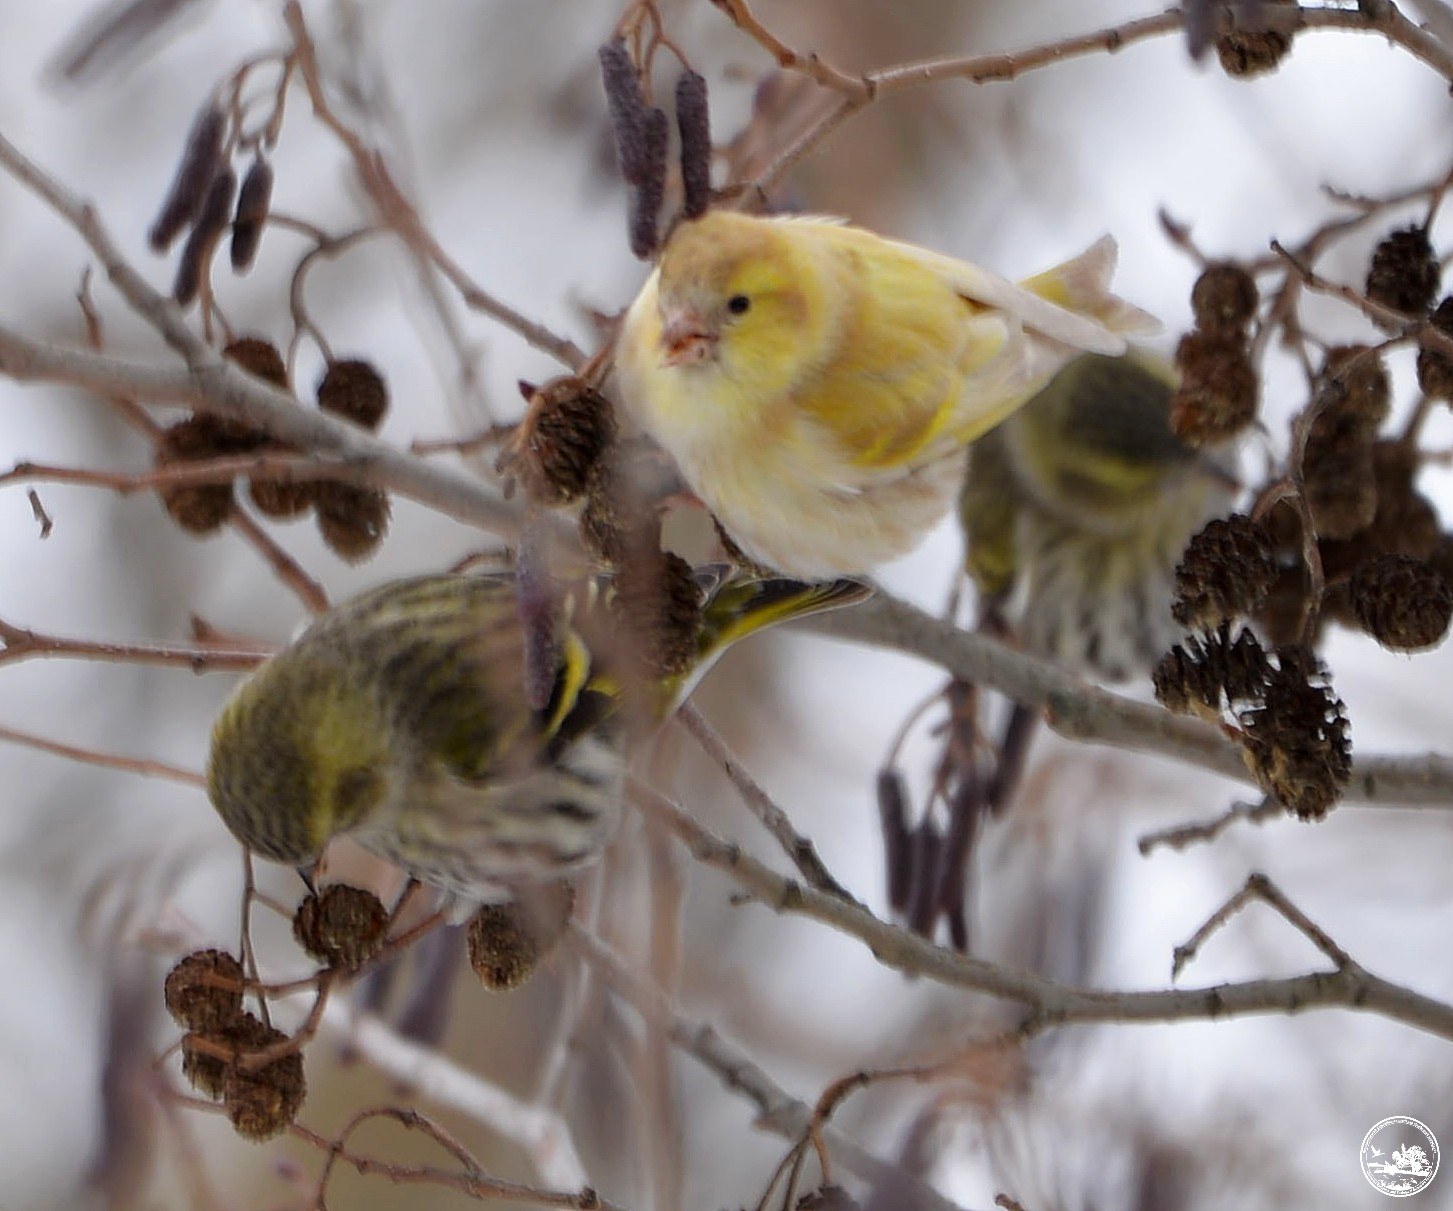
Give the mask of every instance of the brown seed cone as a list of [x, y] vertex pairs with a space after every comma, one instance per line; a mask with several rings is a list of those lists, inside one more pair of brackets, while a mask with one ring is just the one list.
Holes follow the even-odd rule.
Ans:
[[1227, 75], [1239, 78], [1249, 78], [1270, 72], [1277, 68], [1290, 50], [1291, 38], [1288, 34], [1272, 30], [1232, 30], [1217, 37], [1216, 48], [1220, 65]]
[[254, 478], [249, 481], [249, 496], [259, 511], [265, 515], [276, 520], [286, 520], [300, 517], [313, 507], [317, 495], [318, 481], [306, 480], [286, 480], [274, 478], [262, 479]]
[[1271, 538], [1261, 526], [1245, 515], [1236, 514], [1224, 519], [1213, 519], [1192, 537], [1175, 572], [1175, 597], [1171, 611], [1178, 622], [1189, 629], [1209, 629], [1240, 616], [1253, 616], [1262, 606], [1278, 572]]
[[[306, 1098], [306, 1086], [301, 1053], [293, 1051], [252, 1072], [239, 1064], [228, 1068], [224, 1076], [221, 1100], [235, 1131], [244, 1138], [258, 1143], [281, 1135], [295, 1120]], [[286, 1039], [280, 1031], [271, 1030], [266, 1045]]]
[[293, 919], [293, 937], [307, 953], [330, 968], [346, 971], [356, 970], [378, 953], [384, 943], [390, 915], [374, 893], [355, 887], [334, 883], [318, 893], [306, 895], [298, 906]]
[[1174, 713], [1218, 713], [1225, 704], [1256, 699], [1260, 694], [1270, 666], [1264, 652], [1252, 632], [1243, 628], [1233, 641], [1228, 624], [1224, 623], [1214, 631], [1186, 637], [1185, 641], [1172, 647], [1151, 673], [1156, 699]]
[[1438, 258], [1423, 227], [1415, 225], [1393, 231], [1378, 244], [1372, 255], [1365, 291], [1371, 300], [1400, 312], [1421, 315], [1432, 306], [1439, 290], [1440, 272]]
[[[269, 1028], [251, 1012], [243, 1012], [223, 1026], [211, 1031], [191, 1031], [181, 1040], [182, 1070], [191, 1085], [206, 1096], [218, 1099], [222, 1097], [227, 1073], [242, 1054], [253, 1052], [285, 1036]], [[222, 1058], [212, 1053], [213, 1048], [223, 1048], [231, 1058]]]
[[1177, 348], [1175, 363], [1181, 374], [1181, 382], [1171, 401], [1171, 427], [1185, 444], [1198, 447], [1223, 441], [1241, 432], [1256, 419], [1258, 383], [1243, 340], [1219, 338], [1193, 331], [1183, 336]]
[[1374, 440], [1371, 433], [1358, 425], [1344, 424], [1340, 427], [1316, 425], [1307, 442], [1303, 460], [1304, 493], [1318, 537], [1330, 539], [1350, 538], [1372, 524], [1378, 508], [1378, 494], [1373, 465]]
[[1453, 534], [1442, 534], [1432, 553], [1427, 558], [1428, 564], [1445, 578], [1449, 584], [1453, 584]]
[[1378, 508], [1372, 524], [1373, 537], [1382, 550], [1421, 559], [1431, 558], [1441, 539], [1439, 517], [1436, 509], [1427, 498], [1416, 490], [1415, 477], [1420, 462], [1417, 449], [1395, 440], [1377, 442], [1373, 450], [1373, 464], [1378, 496]]
[[334, 481], [319, 481], [315, 491], [315, 506], [319, 531], [325, 542], [336, 555], [351, 563], [362, 562], [375, 553], [386, 535], [391, 514], [389, 499], [382, 490]]
[[232, 361], [245, 371], [283, 390], [289, 388], [286, 366], [280, 351], [272, 342], [260, 337], [242, 337], [231, 342], [222, 349], [223, 356]]
[[1301, 820], [1320, 820], [1337, 801], [1351, 776], [1351, 743], [1345, 707], [1332, 691], [1325, 667], [1306, 649], [1286, 648], [1277, 650], [1278, 666], [1267, 678], [1262, 701], [1240, 712], [1245, 760], [1259, 786]]
[[697, 659], [701, 622], [701, 593], [690, 564], [673, 552], [659, 552], [655, 558], [631, 558], [617, 571], [610, 606], [629, 647], [628, 653], [641, 676], [650, 681], [678, 675], [690, 669]]
[[[1419, 348], [1416, 365], [1419, 388], [1427, 396], [1453, 403], [1453, 356], [1425, 344]], [[1453, 296], [1446, 296], [1437, 306], [1430, 317], [1431, 324], [1443, 336], [1453, 336]]]
[[1197, 328], [1208, 336], [1225, 339], [1241, 337], [1255, 313], [1259, 300], [1259, 294], [1254, 279], [1243, 267], [1232, 262], [1217, 262], [1206, 267], [1192, 287], [1191, 304]]
[[587, 493], [597, 466], [616, 437], [615, 415], [607, 398], [575, 376], [561, 376], [532, 391], [517, 458], [511, 467], [530, 499], [547, 506], [571, 503]]
[[494, 991], [509, 991], [525, 983], [556, 946], [574, 910], [575, 892], [571, 883], [561, 881], [524, 889], [511, 901], [481, 907], [469, 921], [467, 943], [470, 964], [484, 987]]
[[1409, 652], [1427, 649], [1441, 642], [1453, 618], [1453, 589], [1442, 573], [1426, 562], [1395, 554], [1384, 554], [1362, 564], [1353, 572], [1347, 587], [1351, 609], [1362, 629], [1387, 648]]
[[1325, 573], [1329, 580], [1345, 576], [1362, 563], [1381, 554], [1401, 554], [1417, 559], [1430, 559], [1441, 541], [1440, 523], [1436, 509], [1413, 485], [1419, 458], [1417, 450], [1397, 440], [1376, 442], [1371, 453], [1377, 504], [1371, 523], [1344, 540], [1320, 539], [1319, 546]]
[[[1298, 558], [1297, 562], [1280, 566], [1266, 598], [1256, 615], [1255, 622], [1270, 644], [1278, 647], [1301, 641], [1310, 586], [1305, 567]], [[1320, 613], [1318, 631], [1325, 615]]]
[[190, 1031], [215, 1031], [225, 1027], [242, 1015], [244, 973], [238, 960], [228, 953], [217, 949], [195, 951], [181, 959], [169, 972], [164, 982], [164, 1004], [176, 1022]]
[[1319, 403], [1321, 408], [1314, 429], [1323, 424], [1355, 423], [1375, 432], [1387, 418], [1391, 405], [1390, 383], [1381, 354], [1366, 345], [1354, 344], [1328, 348], [1321, 373], [1321, 387], [1328, 393]]
[[368, 361], [360, 359], [345, 359], [329, 362], [316, 390], [317, 402], [321, 408], [372, 431], [381, 423], [389, 407], [389, 395], [386, 383], [379, 371]]
[[199, 1041], [226, 1045], [225, 1037], [219, 1032], [204, 1034], [200, 1032], [190, 1032], [183, 1036], [180, 1046], [183, 1076], [193, 1088], [204, 1096], [217, 1100], [221, 1099], [227, 1066], [227, 1062], [199, 1048]]
[[599, 559], [610, 566], [619, 567], [634, 558], [651, 558], [660, 548], [660, 521], [621, 470], [619, 448], [611, 445], [601, 455], [587, 479], [585, 490], [585, 504], [579, 519], [579, 530], [583, 544]]
[[[183, 529], [198, 535], [210, 534], [220, 528], [230, 516], [234, 501], [233, 487], [230, 481], [211, 484], [165, 485], [157, 489], [165, 510]], [[156, 452], [156, 465], [162, 467], [178, 463], [207, 460], [238, 452], [226, 426], [210, 414], [198, 414], [169, 426], [161, 435]]]
[[[313, 508], [319, 484], [317, 480], [252, 477], [249, 481], [249, 496], [259, 511], [266, 516], [278, 520], [287, 520], [301, 516]], [[297, 448], [281, 442], [269, 441], [260, 449], [277, 453], [295, 452]]]

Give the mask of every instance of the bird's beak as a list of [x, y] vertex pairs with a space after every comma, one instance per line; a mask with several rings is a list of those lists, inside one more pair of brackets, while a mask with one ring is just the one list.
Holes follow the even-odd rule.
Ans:
[[662, 365], [672, 367], [694, 364], [705, 360], [714, 355], [717, 337], [703, 318], [694, 309], [684, 309], [677, 312], [663, 314], [660, 342]]

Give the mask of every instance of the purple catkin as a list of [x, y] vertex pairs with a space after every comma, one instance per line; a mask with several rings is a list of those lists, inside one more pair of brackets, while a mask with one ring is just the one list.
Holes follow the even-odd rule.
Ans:
[[255, 257], [269, 208], [274, 176], [270, 164], [260, 156], [251, 166], [242, 182], [234, 215], [230, 248], [230, 259], [234, 271], [243, 272], [250, 268]]
[[637, 186], [644, 184], [651, 170], [648, 152], [647, 125], [647, 110], [636, 70], [623, 39], [616, 39], [602, 46], [598, 53], [601, 65], [603, 85], [606, 94], [622, 174], [627, 183]]
[[712, 153], [706, 81], [699, 73], [688, 71], [681, 76], [676, 85], [676, 112], [681, 148], [681, 168], [683, 188], [683, 217], [690, 219], [700, 217], [708, 209], [711, 198], [711, 161]]
[[183, 249], [173, 287], [173, 298], [185, 308], [195, 298], [212, 253], [221, 234], [230, 221], [234, 193], [237, 185], [236, 176], [230, 167], [226, 167], [213, 178], [200, 213]]
[[189, 131], [181, 159], [161, 209], [148, 234], [150, 246], [156, 252], [164, 252], [180, 232], [200, 214], [209, 195], [209, 189], [222, 166], [222, 149], [226, 115], [215, 102], [209, 102], [196, 116]]
[[658, 222], [664, 200], [665, 184], [666, 154], [669, 138], [669, 124], [665, 113], [659, 109], [652, 109], [646, 114], [645, 141], [652, 170], [636, 188], [632, 198], [630, 214], [630, 241], [633, 254], [642, 259], [646, 259], [653, 255], [658, 246]]

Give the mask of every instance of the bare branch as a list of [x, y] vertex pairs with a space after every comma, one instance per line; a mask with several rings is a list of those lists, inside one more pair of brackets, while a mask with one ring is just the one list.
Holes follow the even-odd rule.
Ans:
[[1221, 906], [1195, 933], [1186, 943], [1176, 947], [1173, 953], [1172, 978], [1177, 978], [1186, 965], [1195, 958], [1207, 940], [1249, 904], [1256, 901], [1268, 904], [1330, 959], [1338, 972], [1361, 973], [1361, 969], [1341, 947], [1287, 898], [1264, 874], [1257, 872], [1249, 876], [1244, 886]]
[[825, 867], [811, 840], [796, 831], [786, 813], [752, 777], [694, 705], [688, 702], [678, 712], [677, 719], [724, 772], [754, 815], [777, 841], [794, 865], [811, 886], [830, 894], [851, 898], [849, 894]]
[[780, 876], [733, 845], [718, 839], [663, 797], [638, 791], [635, 798], [641, 809], [671, 829], [699, 862], [727, 873], [745, 893], [777, 912], [808, 916], [862, 941], [884, 966], [1019, 1004], [1026, 1013], [1019, 1030], [1027, 1037], [1063, 1025], [1108, 1022], [1132, 1023], [1212, 1020], [1266, 1013], [1292, 1013], [1311, 1008], [1340, 1008], [1371, 1012], [1453, 1041], [1453, 1007], [1377, 977], [1354, 964], [1336, 970], [1286, 978], [1227, 983], [1195, 989], [1152, 991], [1107, 991], [1069, 986], [1025, 971], [1007, 968], [935, 946], [917, 934], [885, 923], [865, 909]]
[[163, 778], [199, 787], [206, 783], [199, 773], [157, 761], [106, 753], [80, 746], [65, 744], [45, 737], [0, 725], [0, 740], [44, 751], [86, 764], [97, 765], [149, 777]]
[[[879, 590], [864, 603], [803, 621], [800, 625], [822, 634], [877, 645], [919, 657], [973, 683], [986, 685], [1029, 707], [1044, 709], [1049, 726], [1068, 738], [1163, 756], [1247, 783], [1251, 780], [1237, 743], [1206, 724], [1094, 687], [1052, 662], [1029, 655], [982, 634], [965, 632]], [[1346, 794], [1349, 798], [1374, 803], [1453, 807], [1453, 760], [1438, 754], [1403, 757], [1367, 756], [1357, 759]]]
[[294, 399], [219, 357], [204, 345], [197, 354], [199, 362], [191, 368], [131, 362], [88, 350], [35, 339], [0, 325], [0, 374], [22, 381], [64, 383], [89, 390], [104, 398], [120, 390], [152, 404], [184, 404], [216, 412], [265, 431], [278, 439], [352, 467], [350, 476], [421, 502], [452, 518], [514, 538], [521, 532], [522, 513], [486, 484], [445, 467], [404, 453], [349, 424], [320, 411], [304, 409]]

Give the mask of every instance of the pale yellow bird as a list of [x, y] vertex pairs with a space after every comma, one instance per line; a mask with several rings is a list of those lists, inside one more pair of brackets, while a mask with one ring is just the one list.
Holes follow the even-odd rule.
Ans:
[[1153, 319], [1108, 291], [1117, 248], [1108, 236], [1074, 259], [1018, 285], [969, 263], [820, 217], [761, 217], [718, 210], [677, 227], [625, 319], [617, 349], [620, 396], [627, 414], [674, 457], [683, 478], [748, 557], [804, 579], [861, 574], [912, 549], [946, 512], [963, 480], [963, 447], [1006, 418], [1079, 351], [1119, 354], [1126, 335], [1153, 331]]

